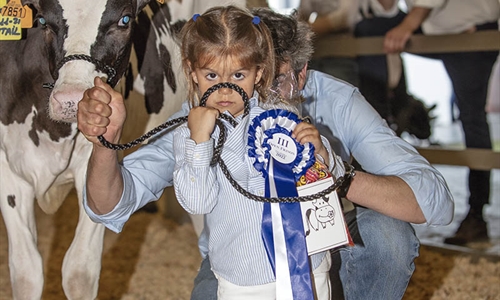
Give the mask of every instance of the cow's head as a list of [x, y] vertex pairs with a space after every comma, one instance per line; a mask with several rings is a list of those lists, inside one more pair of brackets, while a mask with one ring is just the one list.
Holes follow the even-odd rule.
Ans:
[[30, 5], [36, 13], [36, 26], [41, 27], [49, 60], [51, 74], [55, 82], [50, 96], [49, 113], [52, 119], [65, 122], [76, 122], [77, 103], [82, 97], [84, 91], [92, 86], [94, 76], [103, 76], [108, 78], [108, 82], [114, 86], [125, 71], [128, 65], [131, 46], [131, 36], [135, 17], [150, 0], [22, 0], [23, 5]]

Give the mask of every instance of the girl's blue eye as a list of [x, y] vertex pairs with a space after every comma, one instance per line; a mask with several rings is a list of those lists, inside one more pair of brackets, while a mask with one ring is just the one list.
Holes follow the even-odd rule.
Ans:
[[131, 19], [130, 16], [126, 15], [127, 16], [123, 16], [120, 20], [118, 26], [127, 26], [130, 22]]

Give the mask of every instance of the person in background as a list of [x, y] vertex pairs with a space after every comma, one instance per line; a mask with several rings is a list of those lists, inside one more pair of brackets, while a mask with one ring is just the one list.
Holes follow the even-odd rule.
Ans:
[[[339, 55], [331, 56], [313, 57], [308, 68], [326, 73], [350, 83], [357, 87], [367, 100], [398, 135], [405, 131], [417, 138], [423, 140], [429, 139], [431, 132], [431, 108], [425, 106], [423, 102], [408, 93], [404, 69], [400, 54], [359, 56], [350, 56], [354, 53], [344, 56]], [[404, 18], [404, 14], [397, 7], [398, 0], [339, 0], [333, 1], [301, 0], [299, 8], [301, 19], [307, 21], [316, 35], [315, 42], [326, 39], [332, 43], [344, 43], [349, 38], [379, 36], [383, 35], [391, 28], [398, 24]], [[415, 124], [410, 124], [410, 119]]]
[[[330, 13], [325, 12], [312, 19], [312, 29], [321, 32], [330, 32], [350, 28], [355, 37], [384, 36], [384, 50], [388, 55], [379, 55], [361, 56], [356, 59], [356, 72], [360, 90], [374, 108], [391, 124], [396, 116], [393, 110], [404, 105], [400, 101], [413, 101], [406, 95], [406, 85], [404, 73], [392, 92], [387, 93], [387, 89], [391, 87], [387, 58], [401, 53], [411, 36], [416, 33], [429, 35], [471, 33], [481, 30], [498, 30], [500, 3], [496, 0], [463, 1], [459, 0], [406, 0], [407, 13], [399, 9], [399, 1], [389, 0], [364, 0], [354, 1], [338, 0], [336, 6], [330, 5]], [[458, 108], [467, 148], [491, 149], [492, 145], [485, 107], [490, 75], [499, 51], [479, 51], [475, 52], [428, 54], [424, 56], [441, 60], [452, 82], [454, 103]], [[490, 171], [470, 169], [468, 177], [469, 199], [469, 212], [453, 236], [444, 239], [445, 243], [461, 245], [477, 241], [488, 240], [487, 225], [483, 215], [483, 210], [490, 197]], [[336, 58], [320, 58], [313, 67], [325, 68], [331, 74], [335, 70], [344, 70], [339, 64], [335, 64]], [[304, 7], [305, 15], [313, 11], [315, 0], [302, 0], [300, 5]], [[349, 9], [349, 4], [357, 9]], [[344, 16], [333, 19], [337, 15]], [[321, 8], [325, 6], [315, 6]]]
[[[387, 53], [399, 53], [403, 51], [408, 41], [414, 33], [422, 32], [427, 35], [470, 33], [482, 30], [498, 30], [498, 22], [500, 18], [500, 2], [496, 0], [463, 1], [459, 0], [407, 0], [408, 12], [400, 23], [385, 34], [384, 48]], [[428, 56], [441, 60], [450, 78], [459, 111], [459, 118], [463, 129], [466, 148], [492, 149], [492, 145], [489, 126], [485, 109], [490, 76], [499, 52], [495, 51], [479, 51], [475, 52], [441, 53]], [[490, 171], [470, 169], [468, 177], [469, 197], [468, 202], [470, 210], [454, 235], [445, 239], [445, 243], [460, 245], [464, 245], [471, 242], [488, 240], [487, 224], [483, 215], [483, 210], [490, 197]]]

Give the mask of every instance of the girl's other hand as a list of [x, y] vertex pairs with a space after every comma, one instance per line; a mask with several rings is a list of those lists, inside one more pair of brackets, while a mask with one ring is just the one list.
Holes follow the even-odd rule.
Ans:
[[191, 109], [188, 118], [188, 127], [191, 133], [191, 139], [195, 141], [198, 144], [209, 140], [215, 126], [215, 122], [218, 117], [220, 113], [217, 109], [208, 107], [203, 107], [199, 106]]
[[300, 122], [295, 128], [292, 133], [292, 138], [294, 138], [302, 145], [308, 142], [313, 144], [315, 148], [315, 155], [318, 154], [325, 159], [325, 163], [329, 166], [328, 157], [328, 153], [322, 142], [321, 137], [319, 132], [314, 125], [306, 122]]

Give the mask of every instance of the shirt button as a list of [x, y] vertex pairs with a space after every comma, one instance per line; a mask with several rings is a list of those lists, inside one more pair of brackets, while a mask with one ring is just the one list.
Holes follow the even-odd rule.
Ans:
[[194, 157], [196, 159], [200, 159], [200, 155], [199, 154], [195, 154]]
[[193, 177], [190, 178], [192, 182], [195, 182], [195, 178]]

